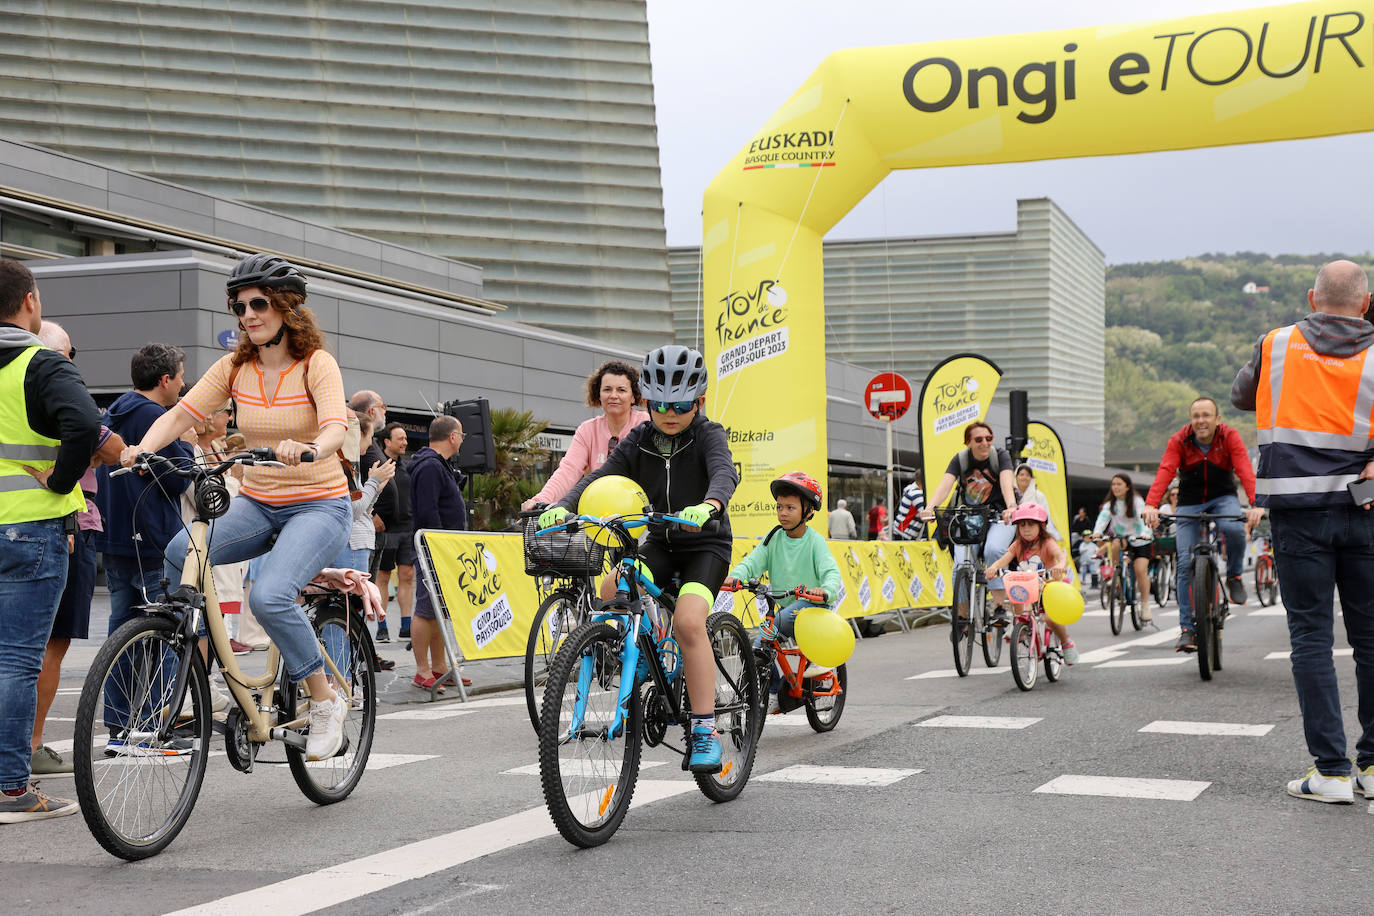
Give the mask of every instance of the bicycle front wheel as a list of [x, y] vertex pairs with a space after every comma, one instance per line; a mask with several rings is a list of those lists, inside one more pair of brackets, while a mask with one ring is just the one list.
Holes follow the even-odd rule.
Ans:
[[1038, 677], [1038, 662], [1033, 630], [1031, 624], [1025, 620], [1018, 620], [1013, 627], [1011, 638], [1011, 666], [1014, 679], [1018, 687], [1024, 692], [1032, 689]]
[[1125, 610], [1125, 595], [1120, 572], [1116, 571], [1113, 576], [1110, 593], [1108, 600], [1108, 613], [1112, 635], [1120, 635], [1123, 626]]
[[524, 684], [528, 715], [532, 726], [537, 735], [540, 725], [540, 703], [551, 664], [558, 650], [569, 634], [581, 624], [579, 592], [571, 589], [562, 589], [546, 597], [538, 609], [528, 637], [524, 663]]
[[1268, 554], [1259, 556], [1256, 562], [1254, 575], [1256, 592], [1258, 599], [1262, 606], [1274, 606], [1277, 601], [1277, 579], [1274, 558]]
[[[350, 705], [343, 727], [344, 741], [335, 757], [318, 761], [308, 761], [304, 750], [286, 745], [287, 763], [297, 786], [308, 799], [320, 805], [332, 804], [344, 799], [354, 790], [365, 770], [374, 736], [376, 708], [375, 653], [361, 614], [350, 611], [341, 597], [315, 605], [313, 623], [317, 637], [345, 682], [340, 684], [326, 665], [325, 671], [337, 696], [348, 699]], [[308, 707], [309, 697], [304, 684], [285, 683], [284, 674], [281, 689], [284, 715], [289, 722]]]
[[[123, 624], [102, 645], [85, 678], [78, 708], [73, 751], [75, 783], [82, 813], [93, 836], [109, 853], [131, 862], [158, 854], [178, 835], [193, 811], [206, 769], [213, 723], [207, 672], [194, 641], [187, 642], [174, 621], [161, 617], [140, 617]], [[189, 680], [182, 705], [174, 710], [172, 692], [179, 658], [190, 650]], [[157, 736], [170, 717], [176, 725], [168, 740]]]
[[975, 606], [979, 608], [982, 622], [981, 633], [978, 634], [986, 667], [996, 668], [1000, 660], [1005, 628], [992, 625], [992, 609], [990, 597], [986, 586], [975, 586]]
[[954, 580], [953, 605], [951, 616], [951, 634], [956, 672], [961, 677], [968, 676], [971, 665], [975, 623], [973, 619], [974, 607], [974, 584], [972, 567], [965, 565], [956, 570]]
[[1192, 579], [1189, 586], [1192, 599], [1192, 610], [1197, 657], [1201, 679], [1208, 682], [1212, 677], [1212, 645], [1216, 594], [1218, 586], [1212, 565], [1205, 556], [1193, 559]]
[[757, 745], [758, 727], [754, 720], [758, 713], [757, 690], [759, 679], [755, 666], [754, 652], [743, 624], [729, 612], [718, 612], [707, 618], [707, 634], [715, 656], [716, 672], [715, 705], [716, 726], [722, 748], [722, 769], [715, 774], [695, 773], [694, 777], [702, 793], [714, 802], [727, 802], [738, 796], [747, 782], [753, 766]]
[[628, 706], [614, 734], [622, 673], [623, 640], [616, 628], [605, 622], [587, 622], [568, 636], [550, 668], [540, 714], [539, 757], [541, 783], [546, 805], [560, 834], [573, 845], [585, 848], [601, 845], [611, 838], [625, 817], [635, 788], [639, 768], [642, 707], [639, 689], [630, 691]]

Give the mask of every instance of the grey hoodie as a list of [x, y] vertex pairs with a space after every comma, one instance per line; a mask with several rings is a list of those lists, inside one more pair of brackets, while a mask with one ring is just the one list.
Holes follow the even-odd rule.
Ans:
[[[1347, 358], [1374, 346], [1374, 327], [1363, 317], [1338, 316], [1322, 312], [1314, 312], [1296, 323], [1298, 330], [1316, 353], [1342, 358]], [[1262, 346], [1267, 333], [1257, 341], [1250, 359], [1237, 375], [1231, 393], [1232, 404], [1240, 410], [1255, 411], [1259, 369], [1262, 355]]]
[[43, 348], [33, 356], [26, 369], [24, 383], [27, 418], [30, 428], [39, 434], [61, 441], [58, 456], [47, 487], [54, 492], [68, 493], [76, 486], [87, 468], [100, 436], [100, 419], [98, 410], [74, 364], [62, 355], [43, 347], [39, 337], [12, 323], [0, 322], [0, 367], [7, 366], [30, 346]]

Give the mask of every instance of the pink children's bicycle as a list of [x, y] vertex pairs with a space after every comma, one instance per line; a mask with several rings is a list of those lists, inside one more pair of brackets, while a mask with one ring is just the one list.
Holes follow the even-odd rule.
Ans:
[[1023, 691], [1030, 691], [1038, 680], [1038, 663], [1043, 662], [1047, 679], [1052, 682], [1059, 680], [1064, 664], [1064, 651], [1058, 636], [1050, 629], [1040, 598], [1042, 584], [1053, 575], [1049, 569], [1003, 573], [1003, 583], [1008, 600], [1016, 610], [1014, 621], [1010, 636], [1012, 673], [1017, 686]]

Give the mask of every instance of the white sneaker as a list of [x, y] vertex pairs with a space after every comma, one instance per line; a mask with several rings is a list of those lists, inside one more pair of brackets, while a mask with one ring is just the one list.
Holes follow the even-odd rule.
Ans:
[[317, 761], [327, 759], [336, 755], [343, 743], [343, 727], [349, 705], [344, 698], [336, 696], [332, 701], [312, 702], [309, 714], [309, 733], [307, 737], [307, 761]]
[[832, 671], [833, 667], [820, 666], [810, 662], [803, 672], [802, 678], [813, 678], [822, 676]]
[[[780, 706], [779, 695], [776, 693], [770, 693], [767, 715], [771, 715], [780, 713]], [[1371, 778], [1371, 783], [1374, 784], [1374, 778]]]
[[1311, 799], [1325, 803], [1344, 804], [1353, 804], [1352, 781], [1350, 775], [1337, 777], [1320, 774], [1314, 766], [1304, 777], [1287, 783], [1287, 793], [1295, 797]]
[[1374, 765], [1371, 765], [1357, 771], [1354, 778], [1354, 783], [1353, 790], [1360, 793], [1366, 798], [1374, 799]]
[[230, 695], [227, 689], [217, 680], [211, 682], [211, 700], [212, 714], [223, 712], [227, 710], [230, 704]]

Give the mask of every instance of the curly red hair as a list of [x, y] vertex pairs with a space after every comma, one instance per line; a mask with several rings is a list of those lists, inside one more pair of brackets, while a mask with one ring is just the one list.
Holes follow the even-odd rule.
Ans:
[[[319, 330], [313, 311], [304, 305], [305, 297], [290, 291], [270, 288], [262, 290], [275, 311], [281, 315], [285, 328], [284, 342], [291, 357], [298, 360], [316, 350], [325, 348], [324, 334]], [[259, 356], [259, 347], [245, 334], [241, 334], [231, 360], [231, 365], [237, 367]], [[241, 320], [238, 328], [243, 331]]]

